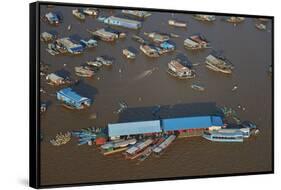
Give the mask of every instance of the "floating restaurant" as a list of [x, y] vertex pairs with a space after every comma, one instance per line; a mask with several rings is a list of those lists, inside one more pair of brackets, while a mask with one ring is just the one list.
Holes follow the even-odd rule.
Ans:
[[83, 97], [76, 93], [73, 89], [68, 87], [68, 88], [61, 89], [61, 90], [57, 92], [57, 99], [63, 102], [63, 106], [64, 105], [69, 108], [74, 109], [82, 109], [90, 106], [91, 102], [91, 101], [89, 98]]
[[129, 19], [116, 17], [115, 16], [111, 16], [106, 18], [102, 21], [106, 24], [117, 26], [118, 26], [131, 29], [138, 29], [142, 27], [142, 23], [138, 21]]

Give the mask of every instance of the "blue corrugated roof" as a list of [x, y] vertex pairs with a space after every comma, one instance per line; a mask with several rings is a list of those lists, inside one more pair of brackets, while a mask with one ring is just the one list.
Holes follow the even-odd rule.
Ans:
[[211, 117], [213, 126], [223, 126], [223, 122], [221, 117], [219, 116], [213, 116]]
[[[162, 122], [162, 127], [164, 131], [170, 131], [181, 130], [190, 129], [207, 128], [213, 125], [212, 116], [198, 116], [196, 117], [185, 117], [177, 118], [163, 119]], [[219, 118], [215, 117], [216, 124], [217, 123], [219, 123]]]
[[70, 88], [65, 88], [57, 92], [63, 96], [67, 97], [67, 98], [71, 99], [76, 102], [85, 101], [89, 100], [88, 98], [80, 96], [80, 95], [75, 92]]
[[132, 122], [124, 123], [108, 124], [108, 134], [110, 137], [128, 135], [132, 135], [149, 133], [153, 133], [162, 132], [160, 125], [160, 121], [158, 120], [153, 120], [155, 121], [150, 121]]

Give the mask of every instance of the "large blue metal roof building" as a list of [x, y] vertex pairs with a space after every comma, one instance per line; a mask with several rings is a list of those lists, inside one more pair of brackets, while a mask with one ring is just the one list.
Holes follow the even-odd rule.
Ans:
[[186, 117], [174, 118], [162, 119], [161, 124], [162, 128], [164, 132], [169, 131], [174, 131], [190, 129], [197, 129], [208, 128], [212, 126], [222, 126], [223, 124], [221, 117], [217, 116], [197, 116], [195, 117]]
[[109, 137], [124, 136], [130, 135], [134, 135], [150, 133], [157, 133], [162, 132], [162, 130], [160, 126], [160, 122], [159, 120], [156, 120], [152, 121], [146, 121], [134, 122], [120, 123], [112, 124], [108, 124], [108, 133]]

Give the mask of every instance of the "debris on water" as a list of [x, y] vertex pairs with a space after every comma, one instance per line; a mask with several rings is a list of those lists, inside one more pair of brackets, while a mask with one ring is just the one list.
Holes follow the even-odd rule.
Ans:
[[157, 68], [155, 66], [154, 68], [147, 70], [138, 75], [135, 79], [135, 80], [139, 80], [151, 75]]
[[122, 71], [123, 70], [119, 69], [118, 72], [121, 73]]
[[82, 129], [78, 131], [73, 131], [72, 134], [73, 136], [78, 138], [78, 145], [82, 145], [87, 144], [90, 146], [94, 143], [93, 142], [97, 140], [97, 138], [101, 137], [105, 137], [105, 135], [101, 128], [89, 127], [91, 128]]
[[236, 86], [235, 84], [232, 89], [232, 91], [236, 91], [238, 88], [237, 84]]
[[123, 101], [119, 101], [119, 109], [115, 112], [118, 114], [122, 112], [126, 109], [128, 108], [128, 107], [127, 103]]
[[70, 31], [72, 27], [71, 23], [70, 26], [69, 24], [67, 28], [68, 30], [69, 31]]
[[138, 101], [142, 101], [142, 97], [138, 97]]
[[41, 103], [40, 109], [40, 113], [44, 113], [47, 109], [47, 105], [45, 103]]
[[59, 146], [67, 143], [71, 140], [71, 133], [69, 132], [67, 132], [64, 134], [60, 132], [60, 133], [57, 134], [54, 139], [50, 140], [50, 143], [55, 146]]
[[40, 92], [42, 93], [46, 93], [46, 91], [42, 88], [40, 88]]
[[68, 66], [66, 65], [68, 64], [63, 64], [64, 67]]
[[192, 84], [190, 87], [195, 90], [199, 91], [203, 91], [206, 89], [204, 87], [196, 84]]
[[93, 113], [90, 115], [90, 119], [97, 119], [97, 113]]
[[246, 109], [247, 108], [243, 107], [242, 110], [245, 111]]
[[192, 66], [197, 66], [201, 64], [199, 62], [197, 63], [192, 64]]
[[241, 109], [241, 105], [238, 105], [238, 108]]

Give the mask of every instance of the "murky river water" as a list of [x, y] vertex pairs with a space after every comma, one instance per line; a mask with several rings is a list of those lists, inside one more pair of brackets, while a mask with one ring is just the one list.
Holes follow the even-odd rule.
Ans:
[[[118, 40], [113, 43], [98, 41], [98, 48], [87, 50], [80, 56], [52, 56], [45, 51], [46, 44], [41, 43], [41, 61], [51, 65], [49, 72], [54, 72], [58, 71], [74, 78], [79, 79], [74, 72], [74, 66], [80, 65], [101, 55], [110, 55], [116, 60], [112, 68], [102, 68], [93, 79], [83, 79], [75, 88], [80, 93], [94, 100], [93, 106], [86, 110], [76, 111], [64, 109], [56, 99], [55, 94], [60, 88], [52, 87], [46, 84], [45, 80], [41, 80], [41, 85], [48, 92], [41, 95], [41, 100], [50, 102], [47, 112], [41, 116], [41, 128], [44, 138], [41, 144], [41, 185], [110, 181], [136, 179], [145, 179], [235, 173], [269, 171], [272, 166], [271, 148], [272, 142], [272, 79], [268, 72], [268, 68], [272, 61], [271, 49], [272, 45], [271, 23], [269, 21], [267, 31], [260, 31], [255, 28], [253, 18], [248, 18], [242, 23], [235, 26], [222, 20], [219, 15], [213, 24], [197, 21], [187, 14], [177, 14], [152, 12], [152, 16], [148, 17], [143, 23], [143, 27], [138, 31], [119, 28], [119, 30], [128, 32], [127, 38]], [[75, 139], [63, 146], [57, 147], [51, 145], [49, 141], [56, 133], [93, 126], [105, 127], [107, 123], [113, 123], [119, 120], [118, 115], [113, 113], [119, 108], [118, 104], [120, 100], [125, 101], [131, 108], [150, 106], [215, 102], [219, 106], [226, 106], [235, 108], [242, 120], [250, 120], [257, 124], [261, 131], [259, 136], [251, 138], [243, 143], [216, 143], [207, 141], [199, 137], [176, 140], [160, 158], [152, 157], [138, 165], [135, 161], [124, 160], [120, 154], [105, 157], [93, 146], [77, 146]], [[193, 52], [186, 50], [183, 45], [184, 38], [196, 33], [201, 33], [210, 41], [213, 48], [223, 53], [235, 66], [233, 74], [228, 76], [208, 70], [203, 64], [194, 67], [197, 75], [194, 79], [181, 81], [169, 76], [166, 72], [168, 62], [178, 56], [185, 56], [193, 63], [203, 63], [204, 59], [212, 50], [208, 50]], [[57, 6], [51, 9], [41, 6], [41, 16], [50, 11], [56, 11], [63, 15], [63, 23], [56, 27], [41, 22], [41, 31], [56, 31], [59, 37], [87, 38], [91, 35], [85, 30], [106, 27], [92, 17], [87, 17], [85, 22], [81, 22], [74, 17], [71, 12], [74, 7], [63, 7]], [[179, 34], [180, 38], [171, 38], [177, 45], [175, 52], [169, 53], [155, 59], [146, 57], [139, 49], [139, 44], [131, 39], [132, 34], [139, 34], [143, 36], [143, 32], [151, 32], [154, 31]], [[188, 29], [169, 27], [167, 22], [171, 17], [188, 22]], [[138, 50], [136, 59], [132, 61], [126, 59], [122, 54], [122, 48], [132, 47]], [[191, 83], [200, 83], [207, 89], [203, 92], [197, 92], [190, 88]], [[116, 10], [102, 10], [102, 15], [120, 15], [122, 11]], [[231, 89], [236, 83], [239, 87], [234, 93]], [[91, 119], [92, 113], [97, 113], [97, 120]], [[245, 107], [245, 111], [237, 108], [238, 104]], [[69, 24], [73, 25], [71, 31], [66, 30]]]

